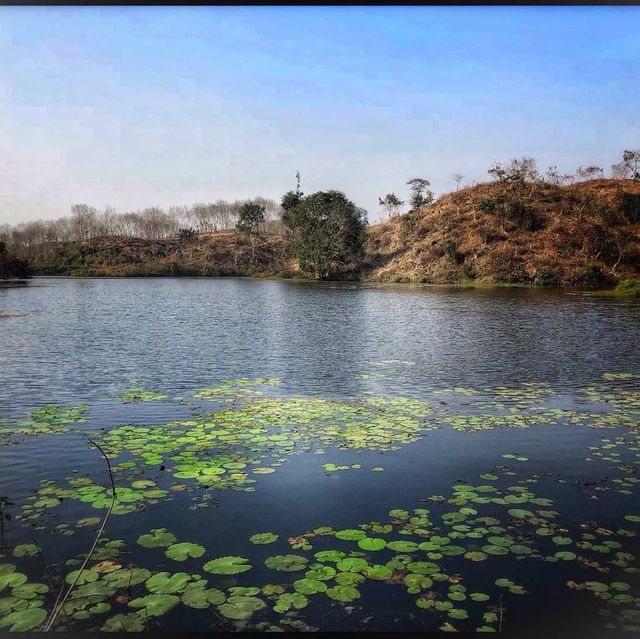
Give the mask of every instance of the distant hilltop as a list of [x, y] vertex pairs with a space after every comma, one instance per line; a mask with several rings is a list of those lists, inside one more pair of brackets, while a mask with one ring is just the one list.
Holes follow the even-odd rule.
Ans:
[[[364, 226], [357, 267], [335, 271], [326, 278], [445, 284], [474, 282], [578, 286], [612, 286], [624, 279], [640, 276], [640, 181], [628, 179], [594, 179], [567, 185], [502, 178], [495, 181], [464, 188], [381, 223]], [[236, 230], [206, 232], [184, 231], [173, 237], [151, 239], [121, 236], [96, 237], [73, 241], [55, 241], [40, 245], [27, 257], [32, 273], [86, 276], [188, 276], [314, 277], [312, 272], [301, 267], [281, 223], [249, 233]], [[344, 196], [329, 190], [327, 197]]]

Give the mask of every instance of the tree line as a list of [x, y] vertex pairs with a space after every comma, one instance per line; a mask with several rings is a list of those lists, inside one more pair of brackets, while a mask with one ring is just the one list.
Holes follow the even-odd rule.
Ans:
[[16, 225], [0, 225], [0, 238], [15, 256], [28, 258], [44, 246], [58, 242], [85, 241], [93, 238], [110, 236], [129, 237], [158, 240], [185, 235], [234, 229], [240, 216], [240, 212], [243, 206], [250, 203], [260, 207], [264, 214], [259, 229], [271, 232], [280, 232], [282, 209], [274, 200], [256, 196], [253, 200], [219, 201], [212, 203], [198, 203], [191, 206], [180, 206], [167, 208], [149, 207], [139, 211], [119, 213], [110, 205], [101, 210], [87, 204], [76, 204], [71, 207], [71, 215], [52, 220], [38, 220], [20, 223]]
[[[551, 166], [544, 172], [539, 171], [533, 158], [526, 157], [519, 159], [515, 159], [507, 164], [496, 162], [488, 169], [488, 174], [494, 179], [500, 182], [541, 182], [557, 186], [572, 184], [576, 182], [605, 178], [605, 169], [598, 165], [579, 166], [574, 173], [561, 173], [556, 166]], [[640, 150], [625, 150], [620, 161], [610, 166], [610, 176], [614, 179], [640, 181]], [[434, 193], [429, 189], [430, 183], [427, 179], [417, 177], [406, 181], [409, 188], [409, 204], [412, 210], [434, 202]], [[387, 218], [391, 219], [401, 214], [401, 209], [407, 203], [392, 191], [383, 197], [378, 198], [380, 207], [384, 210]], [[455, 183], [457, 192], [465, 176], [459, 173], [455, 173], [450, 177]]]

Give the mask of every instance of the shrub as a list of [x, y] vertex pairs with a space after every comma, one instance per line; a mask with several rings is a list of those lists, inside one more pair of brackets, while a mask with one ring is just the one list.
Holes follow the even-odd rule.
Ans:
[[577, 279], [577, 283], [588, 286], [598, 286], [603, 284], [606, 280], [606, 276], [600, 267], [593, 263], [587, 263], [582, 269]]
[[453, 260], [457, 260], [457, 245], [455, 240], [449, 238], [444, 240], [443, 245], [443, 249], [445, 253], [449, 258]]
[[197, 237], [197, 231], [192, 228], [183, 228], [178, 231], [178, 239], [185, 241], [189, 241]]
[[640, 195], [631, 193], [624, 193], [622, 197], [621, 206], [622, 212], [629, 222], [634, 223], [640, 222]]
[[546, 267], [542, 267], [536, 271], [536, 275], [534, 281], [537, 286], [552, 286], [558, 284], [557, 278], [553, 271]]
[[616, 288], [617, 293], [625, 296], [629, 296], [637, 298], [640, 298], [640, 278], [629, 278], [621, 281]]

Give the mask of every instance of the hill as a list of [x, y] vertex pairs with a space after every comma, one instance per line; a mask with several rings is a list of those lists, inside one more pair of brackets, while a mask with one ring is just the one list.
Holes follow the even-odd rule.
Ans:
[[[564, 186], [556, 186], [538, 182], [524, 183], [517, 193], [507, 193], [505, 185], [498, 182], [482, 184], [442, 196], [435, 202], [383, 223], [366, 228], [364, 261], [361, 276], [365, 280], [405, 282], [456, 283], [468, 281], [599, 286], [640, 275], [640, 181], [601, 179]], [[34, 273], [107, 276], [150, 276], [183, 275], [271, 277], [300, 275], [283, 238], [278, 235], [264, 235], [255, 239], [233, 231], [202, 233], [192, 238], [152, 240], [123, 237], [101, 237], [85, 241], [53, 244], [37, 251], [29, 262]]]
[[384, 281], [411, 281], [447, 283], [475, 280], [494, 282], [576, 285], [602, 285], [638, 275], [640, 268], [640, 181], [601, 179], [564, 186], [557, 186], [541, 183], [527, 183], [519, 201], [516, 214], [506, 216], [496, 203], [504, 192], [504, 186], [498, 183], [485, 183], [443, 196], [435, 202], [385, 223], [371, 226], [367, 232], [365, 273], [368, 279]]
[[169, 238], [156, 240], [126, 237], [98, 237], [82, 242], [70, 242], [53, 244], [37, 252], [29, 262], [35, 274], [56, 275], [129, 277], [144, 276], [246, 276], [267, 277], [281, 275], [284, 269], [290, 268], [283, 239], [275, 235], [267, 235], [253, 239], [232, 230], [214, 233], [202, 233], [190, 239]]

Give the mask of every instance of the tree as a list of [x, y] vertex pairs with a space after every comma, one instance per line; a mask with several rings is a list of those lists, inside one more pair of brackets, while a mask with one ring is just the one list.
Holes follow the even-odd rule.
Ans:
[[494, 164], [488, 171], [490, 175], [500, 182], [532, 182], [539, 179], [539, 175], [534, 158], [524, 157], [520, 159], [512, 159], [509, 164], [504, 164], [495, 161]]
[[246, 232], [250, 234], [256, 234], [259, 230], [261, 225], [265, 220], [265, 207], [250, 201], [241, 206], [236, 226], [236, 229], [241, 232]]
[[625, 150], [623, 154], [623, 162], [627, 167], [630, 173], [631, 179], [636, 180], [640, 180], [640, 150]]
[[460, 184], [462, 180], [465, 176], [462, 174], [456, 173], [451, 176], [451, 177], [456, 183], [456, 192], [459, 190]]
[[611, 172], [612, 178], [617, 179], [626, 179], [630, 176], [629, 167], [624, 161], [619, 163], [611, 165]]
[[304, 195], [300, 186], [300, 172], [296, 171], [296, 187], [295, 191], [292, 190], [287, 192], [282, 198], [281, 203], [281, 207], [284, 211], [282, 219], [286, 223], [284, 219], [286, 212], [296, 207], [301, 202]]
[[5, 241], [0, 241], [0, 278], [20, 278], [29, 276], [29, 269], [26, 260], [13, 256], [7, 252]]
[[404, 201], [400, 200], [394, 193], [388, 193], [383, 198], [379, 198], [379, 205], [385, 209], [387, 213], [388, 218], [392, 218], [398, 215], [400, 207], [404, 205]]
[[431, 183], [427, 180], [422, 178], [413, 178], [406, 183], [408, 184], [411, 192], [410, 201], [411, 206], [415, 209], [426, 204], [430, 204], [433, 200], [433, 193], [428, 188]]
[[585, 180], [595, 179], [603, 177], [604, 173], [603, 169], [596, 165], [592, 165], [585, 167], [581, 166], [576, 170], [576, 174], [581, 178]]
[[556, 186], [561, 184], [561, 177], [558, 171], [557, 166], [554, 165], [549, 167], [546, 173], [548, 183]]
[[287, 198], [287, 207], [283, 199], [284, 212], [282, 219], [288, 230], [288, 242], [303, 271], [311, 271], [316, 279], [325, 279], [337, 272], [357, 271], [361, 263], [363, 247], [363, 233], [366, 223], [366, 211], [357, 207], [340, 192], [331, 190], [317, 192], [304, 197], [299, 193], [291, 192], [299, 198], [295, 205], [293, 198]]

